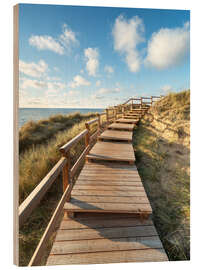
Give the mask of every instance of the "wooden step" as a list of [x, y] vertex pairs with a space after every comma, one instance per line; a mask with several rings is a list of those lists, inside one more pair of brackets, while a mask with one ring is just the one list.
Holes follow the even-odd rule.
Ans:
[[137, 117], [139, 116], [128, 115], [124, 115], [124, 117], [122, 118], [126, 119], [130, 119], [134, 120], [139, 121], [139, 120], [141, 117], [142, 116]]
[[[87, 212], [110, 213], [122, 213], [145, 214], [149, 215], [153, 212], [143, 186], [136, 169], [136, 166], [131, 166], [121, 165], [118, 166], [120, 173], [115, 174], [115, 165], [112, 166], [112, 175], [110, 171], [111, 164], [106, 165], [106, 163], [101, 164], [91, 163], [86, 163], [73, 188], [70, 201], [64, 204], [64, 211], [71, 212]], [[124, 178], [117, 176], [125, 176]]]
[[128, 162], [132, 165], [135, 161], [134, 151], [132, 145], [128, 143], [115, 142], [99, 141], [93, 147], [87, 156], [87, 159], [90, 160], [104, 160], [119, 161]]
[[114, 123], [110, 125], [109, 124], [108, 129], [119, 130], [127, 130], [132, 131], [134, 127], [134, 124], [129, 124], [125, 123], [127, 124], [118, 123]]
[[139, 121], [139, 119], [134, 119], [120, 118], [121, 119], [117, 119], [116, 122], [117, 123], [124, 123], [133, 124], [137, 124]]
[[123, 141], [132, 142], [132, 131], [125, 131], [111, 130], [107, 130], [105, 131], [97, 138], [102, 139], [108, 140]]
[[45, 265], [59, 265], [82, 264], [132, 262], [163, 261], [167, 261], [168, 259], [153, 223], [150, 219], [140, 221], [140, 220], [135, 217], [123, 216], [117, 216], [110, 214], [106, 214], [106, 216], [94, 216], [97, 214], [91, 214], [91, 216], [87, 217], [80, 216], [74, 219], [63, 219], [58, 230], [49, 256]]

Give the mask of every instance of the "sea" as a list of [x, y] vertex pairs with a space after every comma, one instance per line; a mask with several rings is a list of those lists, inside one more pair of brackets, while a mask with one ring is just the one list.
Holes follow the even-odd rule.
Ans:
[[42, 119], [46, 119], [53, 115], [59, 114], [66, 115], [67, 115], [78, 112], [82, 114], [93, 113], [99, 112], [98, 113], [105, 111], [101, 108], [77, 108], [19, 108], [19, 128], [21, 127], [27, 122], [32, 120], [33, 121], [37, 121]]

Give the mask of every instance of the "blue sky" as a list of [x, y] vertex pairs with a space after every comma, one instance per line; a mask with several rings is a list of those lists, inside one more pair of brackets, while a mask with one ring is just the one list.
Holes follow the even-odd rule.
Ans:
[[20, 25], [19, 34], [19, 59], [20, 81], [19, 93], [20, 107], [39, 107], [44, 108], [48, 107], [75, 108], [101, 108], [120, 103], [133, 96], [146, 96], [164, 94], [170, 91], [179, 91], [189, 88], [190, 80], [189, 44], [190, 40], [189, 26], [190, 16], [189, 11], [183, 10], [165, 10], [126, 8], [82, 7], [77, 6], [41, 5], [21, 4], [19, 14]]

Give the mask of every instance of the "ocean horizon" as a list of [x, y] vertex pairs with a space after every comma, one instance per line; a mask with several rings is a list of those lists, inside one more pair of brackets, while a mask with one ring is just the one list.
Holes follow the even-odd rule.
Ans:
[[102, 108], [19, 108], [19, 128], [20, 128], [26, 123], [30, 121], [36, 121], [49, 118], [50, 116], [58, 114], [68, 115], [74, 113], [78, 112], [82, 114], [101, 112], [105, 110]]

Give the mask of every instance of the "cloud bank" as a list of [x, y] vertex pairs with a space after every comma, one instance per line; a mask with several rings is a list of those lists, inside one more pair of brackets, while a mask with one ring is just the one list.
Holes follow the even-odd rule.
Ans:
[[153, 33], [151, 38], [148, 43], [147, 54], [145, 61], [146, 65], [154, 67], [158, 69], [165, 69], [169, 67], [175, 66], [183, 62], [185, 58], [189, 52], [190, 43], [189, 24], [187, 21], [182, 28], [176, 28], [172, 29], [166, 28], [162, 28], [157, 32]]

